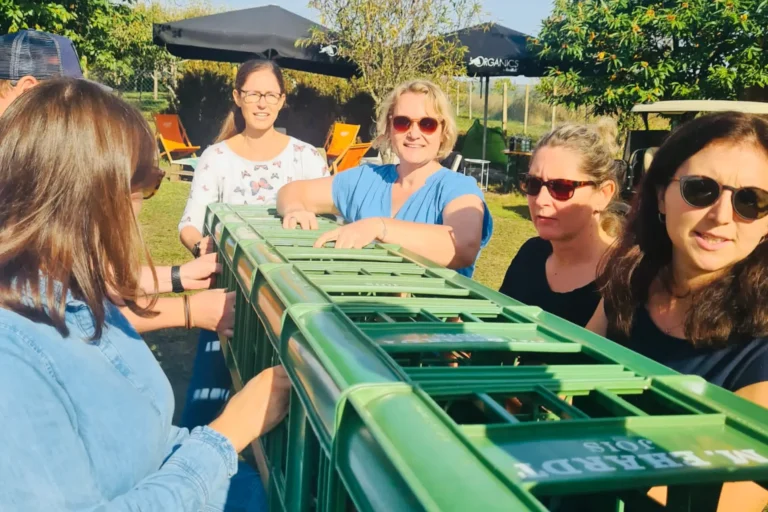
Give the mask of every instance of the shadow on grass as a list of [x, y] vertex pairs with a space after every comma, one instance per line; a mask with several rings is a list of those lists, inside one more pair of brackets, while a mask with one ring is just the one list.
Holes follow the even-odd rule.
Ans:
[[505, 205], [502, 207], [505, 211], [509, 211], [514, 213], [521, 218], [527, 220], [531, 220], [530, 211], [527, 205]]

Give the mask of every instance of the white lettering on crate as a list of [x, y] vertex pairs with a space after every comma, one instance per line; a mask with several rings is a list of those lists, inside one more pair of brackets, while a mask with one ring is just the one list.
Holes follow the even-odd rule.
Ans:
[[410, 334], [380, 338], [377, 341], [382, 344], [422, 344], [445, 343], [542, 343], [544, 340], [538, 340], [511, 338], [500, 336], [492, 336], [480, 334], [464, 333], [439, 333], [437, 334]]
[[698, 454], [691, 450], [659, 451], [652, 441], [645, 439], [636, 439], [607, 442], [583, 442], [580, 446], [595, 455], [580, 457], [568, 457], [534, 462], [530, 461], [515, 463], [518, 473], [518, 477], [525, 481], [540, 480], [552, 477], [564, 477], [588, 474], [611, 473], [618, 471], [653, 471], [686, 468], [706, 468], [716, 464], [721, 467], [724, 465], [743, 466], [768, 464], [768, 458], [758, 453], [753, 449], [729, 449], [701, 450]]

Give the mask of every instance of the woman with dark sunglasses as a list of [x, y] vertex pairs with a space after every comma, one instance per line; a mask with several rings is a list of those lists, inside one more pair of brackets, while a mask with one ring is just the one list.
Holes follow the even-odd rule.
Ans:
[[527, 195], [531, 218], [539, 236], [528, 240], [520, 249], [510, 264], [501, 287], [501, 292], [526, 304], [536, 306], [584, 327], [593, 314], [600, 300], [595, 280], [599, 262], [614, 239], [618, 226], [617, 218], [609, 212], [609, 206], [618, 188], [614, 161], [616, 132], [615, 124], [606, 120], [595, 126], [575, 125], [570, 124], [561, 126], [544, 136], [534, 150], [529, 173], [522, 178], [521, 187]]
[[314, 245], [319, 248], [331, 241], [336, 248], [361, 248], [375, 241], [396, 244], [471, 278], [480, 249], [487, 244], [492, 232], [492, 220], [475, 179], [442, 167], [440, 161], [452, 151], [457, 137], [456, 126], [447, 97], [436, 85], [423, 79], [400, 84], [385, 100], [379, 110], [377, 148], [391, 150], [399, 157], [399, 165], [364, 165], [327, 178], [287, 184], [278, 194], [277, 208], [285, 228], [317, 229], [316, 214], [331, 213], [343, 216], [347, 224], [320, 236]]
[[[731, 112], [704, 116], [683, 125], [673, 133], [656, 154], [642, 184], [626, 229], [614, 248], [608, 253], [598, 282], [604, 299], [587, 327], [684, 374], [698, 375], [760, 405], [768, 406], [768, 192], [768, 122], [756, 116]], [[752, 483], [726, 484], [720, 502], [720, 510], [761, 511], [768, 500], [768, 493]]]

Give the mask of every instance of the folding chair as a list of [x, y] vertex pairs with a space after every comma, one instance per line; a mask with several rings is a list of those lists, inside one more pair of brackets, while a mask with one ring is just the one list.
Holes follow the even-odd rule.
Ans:
[[182, 176], [191, 177], [194, 173], [184, 170], [184, 166], [189, 166], [194, 170], [197, 163], [196, 151], [201, 148], [192, 144], [177, 114], [155, 114], [156, 134], [161, 147], [160, 158], [166, 157], [171, 165], [179, 165], [179, 171], [171, 171], [171, 175], [178, 177]]
[[449, 154], [441, 163], [442, 166], [451, 170], [457, 172], [463, 159], [462, 155], [458, 152], [454, 151]]
[[161, 157], [167, 157], [171, 164], [177, 163], [175, 157], [186, 157], [194, 154], [201, 148], [192, 144], [177, 114], [155, 114], [156, 131], [158, 139], [162, 147]]
[[368, 143], [354, 144], [348, 147], [341, 155], [337, 157], [331, 165], [332, 175], [349, 169], [359, 165], [362, 159], [369, 150], [372, 144], [369, 141]]
[[360, 129], [360, 125], [343, 124], [338, 122], [333, 124], [329, 130], [324, 147], [326, 154], [329, 159], [334, 159], [342, 155], [350, 146], [354, 144]]

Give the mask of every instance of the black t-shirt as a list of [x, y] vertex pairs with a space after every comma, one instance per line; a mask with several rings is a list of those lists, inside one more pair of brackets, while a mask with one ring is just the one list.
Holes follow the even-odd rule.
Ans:
[[686, 340], [668, 335], [656, 326], [644, 305], [636, 310], [632, 328], [629, 338], [609, 329], [608, 338], [632, 350], [669, 367], [683, 374], [697, 375], [730, 391], [736, 391], [746, 386], [759, 382], [768, 381], [768, 338], [759, 338], [739, 342], [735, 341], [723, 348], [695, 347]]
[[558, 293], [551, 290], [546, 275], [546, 260], [552, 253], [552, 246], [550, 242], [536, 237], [525, 242], [511, 262], [499, 291], [525, 304], [540, 307], [544, 310], [581, 326], [585, 326], [591, 318], [600, 300], [600, 295], [594, 281], [580, 288], [564, 293]]

